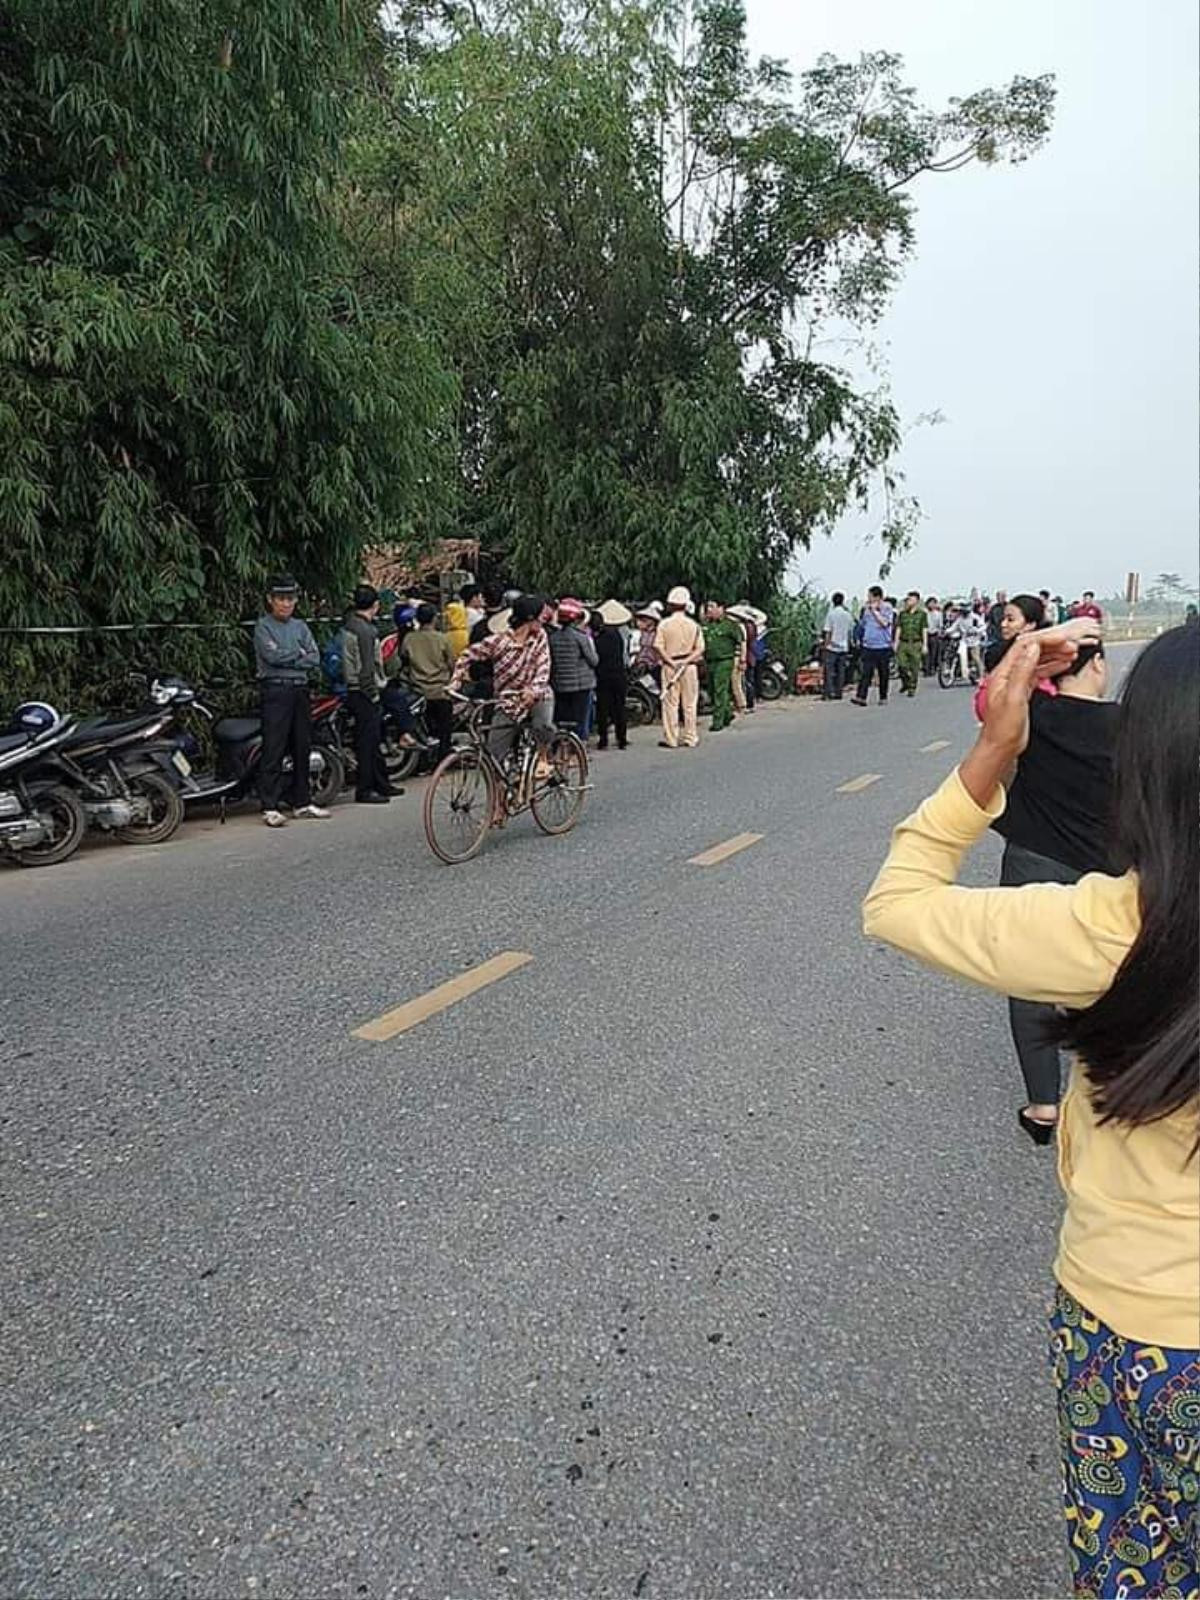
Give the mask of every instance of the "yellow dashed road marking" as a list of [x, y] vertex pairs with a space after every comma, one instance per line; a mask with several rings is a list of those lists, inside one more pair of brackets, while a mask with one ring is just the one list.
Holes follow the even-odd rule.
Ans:
[[857, 793], [880, 781], [882, 774], [866, 773], [847, 782], [837, 788], [836, 793]]
[[763, 835], [756, 833], [742, 833], [689, 859], [689, 864], [702, 867], [715, 866], [735, 854], [748, 848], [762, 839]]
[[385, 1042], [470, 996], [532, 962], [532, 954], [518, 952], [504, 952], [467, 971], [412, 1000], [353, 1030], [352, 1037], [372, 1042]]

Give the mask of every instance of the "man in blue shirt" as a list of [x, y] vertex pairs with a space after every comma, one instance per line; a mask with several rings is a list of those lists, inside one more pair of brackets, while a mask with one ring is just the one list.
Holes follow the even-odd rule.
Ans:
[[890, 666], [893, 649], [896, 618], [894, 608], [885, 601], [882, 588], [877, 584], [869, 589], [867, 603], [860, 617], [862, 637], [860, 674], [857, 692], [850, 702], [860, 708], [866, 706], [872, 676], [878, 675], [879, 703], [884, 705], [888, 698]]

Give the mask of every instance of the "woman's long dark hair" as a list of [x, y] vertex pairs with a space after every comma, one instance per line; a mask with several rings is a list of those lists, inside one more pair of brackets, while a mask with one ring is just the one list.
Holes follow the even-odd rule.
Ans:
[[1094, 1107], [1101, 1119], [1139, 1126], [1166, 1117], [1198, 1099], [1200, 1066], [1200, 630], [1183, 626], [1166, 632], [1144, 649], [1129, 673], [1123, 690], [1114, 757], [1113, 853], [1116, 870], [1133, 870], [1138, 875], [1141, 927], [1109, 990], [1088, 1009], [1064, 1017], [1058, 1036], [1084, 1063]]

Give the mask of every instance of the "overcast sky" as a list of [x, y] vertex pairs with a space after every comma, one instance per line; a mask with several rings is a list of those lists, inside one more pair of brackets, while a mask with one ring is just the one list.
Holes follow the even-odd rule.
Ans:
[[[824, 50], [848, 58], [881, 47], [904, 55], [910, 83], [932, 104], [1022, 75], [1057, 74], [1055, 127], [1045, 148], [1025, 163], [928, 178], [918, 184], [917, 250], [900, 291], [874, 337], [885, 353], [894, 398], [905, 418], [940, 410], [945, 421], [909, 433], [900, 464], [925, 513], [915, 550], [896, 564], [892, 583], [931, 592], [985, 588], [1113, 591], [1135, 569], [1146, 583], [1163, 570], [1197, 580], [1198, 378], [1198, 9], [1194, 0], [793, 0], [748, 0], [751, 48], [802, 69]], [[865, 543], [878, 519], [848, 521], [798, 562], [799, 572], [821, 587], [860, 590], [879, 564], [879, 546]]]

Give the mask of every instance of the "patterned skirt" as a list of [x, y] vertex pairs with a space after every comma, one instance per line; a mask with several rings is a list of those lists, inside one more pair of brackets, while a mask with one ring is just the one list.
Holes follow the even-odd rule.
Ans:
[[1051, 1361], [1057, 1391], [1064, 1501], [1075, 1595], [1082, 1596], [1199, 1600], [1200, 1584], [1200, 1351], [1138, 1344], [1113, 1332], [1059, 1287], [1051, 1317]]

